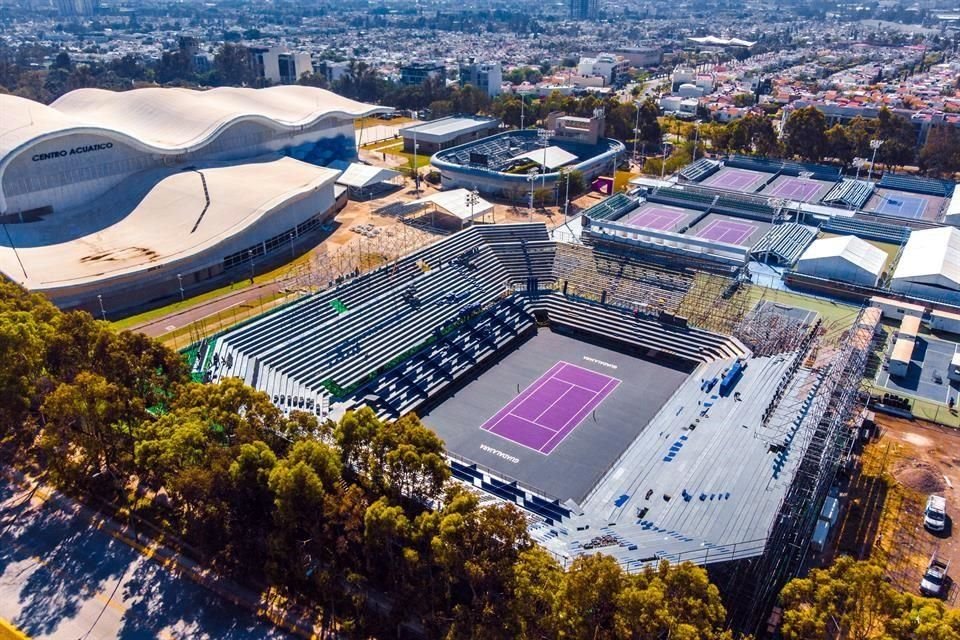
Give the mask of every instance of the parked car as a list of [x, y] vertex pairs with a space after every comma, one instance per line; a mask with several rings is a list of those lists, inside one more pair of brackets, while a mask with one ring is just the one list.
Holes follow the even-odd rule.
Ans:
[[922, 595], [932, 597], [940, 597], [945, 595], [946, 591], [945, 587], [948, 581], [948, 573], [949, 563], [940, 560], [934, 552], [927, 569], [920, 583], [919, 591]]
[[924, 513], [924, 526], [929, 530], [937, 532], [943, 531], [946, 526], [946, 501], [943, 496], [935, 495], [929, 495]]

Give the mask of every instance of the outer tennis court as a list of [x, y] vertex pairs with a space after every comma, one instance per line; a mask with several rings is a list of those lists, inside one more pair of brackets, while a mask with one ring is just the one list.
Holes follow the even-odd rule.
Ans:
[[752, 192], [770, 177], [769, 174], [762, 173], [749, 170], [731, 167], [724, 167], [701, 184], [708, 186], [735, 191], [746, 192]]
[[819, 200], [822, 193], [826, 192], [833, 184], [812, 180], [785, 176], [781, 176], [762, 191], [763, 195], [803, 202], [813, 202]]
[[692, 214], [676, 208], [661, 206], [642, 206], [621, 219], [620, 223], [634, 227], [666, 231], [676, 231], [691, 218]]
[[895, 192], [877, 192], [878, 201], [872, 211], [881, 214], [906, 218], [919, 219], [923, 217], [928, 205], [928, 200], [922, 196]]
[[708, 221], [706, 225], [695, 232], [696, 237], [703, 238], [715, 241], [740, 245], [744, 243], [758, 230], [758, 226], [753, 224], [725, 219], [713, 219]]
[[620, 380], [562, 361], [557, 363], [514, 399], [483, 424], [481, 428], [546, 455], [550, 454], [565, 437], [620, 384]]

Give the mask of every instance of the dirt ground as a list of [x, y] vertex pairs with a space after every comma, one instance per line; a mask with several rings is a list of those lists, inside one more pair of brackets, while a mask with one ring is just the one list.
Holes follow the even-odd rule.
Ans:
[[[953, 529], [953, 519], [960, 517], [960, 431], [920, 421], [911, 421], [877, 413], [879, 437], [865, 447], [861, 461], [863, 470], [851, 480], [847, 512], [837, 541], [838, 551], [862, 558], [872, 557], [885, 566], [892, 583], [905, 592], [917, 593], [920, 580], [930, 558], [934, 553], [951, 563], [951, 574], [960, 577], [960, 545]], [[943, 495], [947, 499], [948, 527], [943, 533], [935, 534], [923, 528], [923, 512], [927, 496], [932, 493]], [[955, 582], [946, 597], [948, 604], [957, 607], [960, 588]]]

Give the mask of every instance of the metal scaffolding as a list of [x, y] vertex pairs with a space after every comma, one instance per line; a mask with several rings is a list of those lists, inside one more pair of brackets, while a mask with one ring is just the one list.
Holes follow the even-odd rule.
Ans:
[[[800, 354], [804, 361], [798, 368], [808, 372], [818, 384], [798, 435], [803, 438], [803, 456], [780, 508], [779, 515], [768, 539], [765, 555], [751, 561], [735, 563], [719, 572], [718, 578], [724, 583], [731, 623], [740, 631], [758, 633], [785, 583], [800, 573], [807, 560], [810, 541], [819, 513], [842, 465], [848, 458], [862, 419], [863, 398], [858, 385], [848, 384], [852, 380], [861, 380], [876, 327], [864, 322], [862, 309], [851, 329], [837, 324], [818, 330]], [[781, 431], [784, 425], [770, 425], [770, 430]]]

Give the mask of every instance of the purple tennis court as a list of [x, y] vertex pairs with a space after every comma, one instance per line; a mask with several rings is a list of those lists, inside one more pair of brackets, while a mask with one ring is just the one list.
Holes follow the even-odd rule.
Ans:
[[484, 430], [548, 456], [582, 421], [594, 409], [620, 384], [620, 380], [565, 362], [559, 361], [480, 427]]
[[769, 177], [760, 173], [744, 169], [729, 167], [724, 167], [718, 172], [703, 182], [704, 186], [710, 186], [735, 191], [748, 192], [752, 191]]
[[698, 237], [720, 242], [735, 244], [741, 244], [747, 240], [758, 228], [756, 225], [724, 219], [715, 219], [709, 221], [705, 226], [697, 231], [695, 235]]
[[768, 195], [776, 197], [783, 198], [805, 202], [809, 202], [815, 200], [820, 191], [826, 188], [824, 184], [816, 181], [790, 177], [782, 177], [763, 191], [764, 195]]
[[660, 230], [675, 230], [684, 222], [690, 218], [690, 214], [680, 210], [666, 207], [653, 206], [655, 207], [642, 207], [624, 217], [621, 222], [629, 226]]

